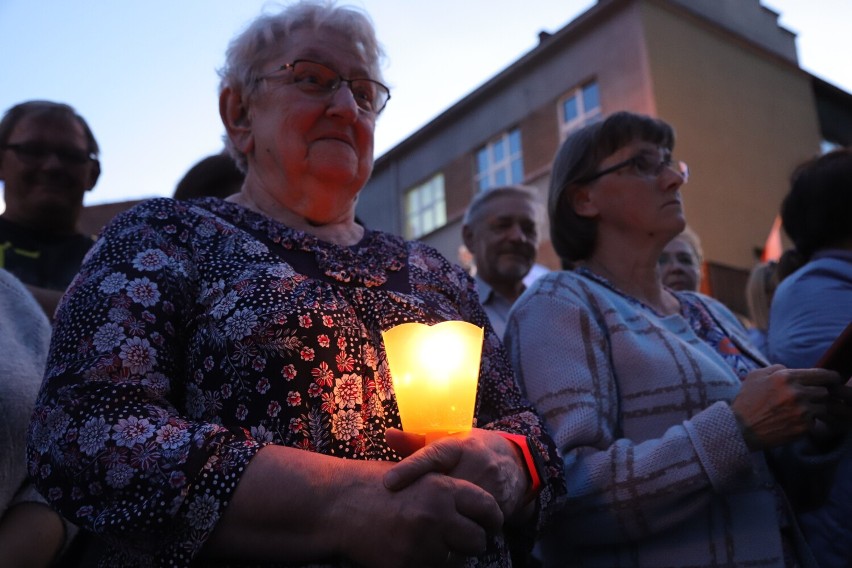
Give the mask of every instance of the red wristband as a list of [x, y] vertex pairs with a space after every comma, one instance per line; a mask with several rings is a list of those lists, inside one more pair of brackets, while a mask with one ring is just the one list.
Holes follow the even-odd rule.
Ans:
[[537, 494], [541, 487], [542, 481], [537, 465], [536, 461], [532, 453], [531, 443], [526, 436], [520, 434], [516, 434], [500, 431], [494, 431], [499, 435], [512, 442], [520, 449], [523, 456], [526, 468], [530, 481], [530, 489], [529, 493], [533, 496]]

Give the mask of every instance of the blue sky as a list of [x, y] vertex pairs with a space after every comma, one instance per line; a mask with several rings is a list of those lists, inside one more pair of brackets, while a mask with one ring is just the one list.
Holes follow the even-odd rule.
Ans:
[[[86, 196], [86, 205], [171, 194], [180, 177], [196, 161], [221, 149], [222, 131], [217, 112], [217, 74], [229, 40], [265, 6], [276, 6], [264, 0], [149, 0], [140, 3], [125, 0], [0, 0], [0, 112], [21, 101], [37, 98], [71, 103], [89, 122], [102, 148], [103, 175], [95, 189]], [[592, 0], [342, 0], [364, 8], [371, 15], [388, 56], [384, 73], [394, 96], [379, 121], [376, 134], [376, 152], [379, 156], [535, 46], [539, 30], [556, 31], [596, 2]], [[852, 48], [848, 26], [852, 19], [852, 0], [763, 0], [763, 4], [781, 14], [779, 23], [796, 33], [801, 67], [852, 93], [852, 69], [847, 60]]]

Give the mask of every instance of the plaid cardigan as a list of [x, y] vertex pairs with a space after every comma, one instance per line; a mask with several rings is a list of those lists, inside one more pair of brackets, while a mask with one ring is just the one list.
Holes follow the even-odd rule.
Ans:
[[[784, 568], [781, 526], [788, 527], [802, 567], [811, 565], [812, 558], [799, 533], [762, 452], [749, 452], [730, 404], [740, 389], [740, 380], [715, 349], [695, 335], [690, 321], [680, 315], [660, 316], [601, 283], [572, 272], [556, 272], [543, 276], [517, 301], [510, 315], [505, 341], [523, 390], [544, 418], [564, 458], [568, 498], [556, 523], [543, 535], [539, 544], [545, 566], [672, 567], [758, 566]], [[757, 368], [766, 362], [749, 344], [744, 330], [730, 311], [709, 297], [683, 292], [681, 302], [702, 302], [723, 332]]]

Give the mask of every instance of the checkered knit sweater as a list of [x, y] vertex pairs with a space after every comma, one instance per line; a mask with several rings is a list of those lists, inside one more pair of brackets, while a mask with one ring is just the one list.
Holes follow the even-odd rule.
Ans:
[[26, 458], [25, 454], [27, 430], [35, 401], [43, 375], [50, 336], [50, 324], [40, 307], [18, 279], [0, 268], [0, 518], [11, 505], [21, 501], [45, 501], [26, 480]]
[[[696, 336], [690, 321], [680, 315], [661, 316], [607, 286], [573, 272], [556, 272], [541, 277], [516, 303], [510, 315], [505, 341], [524, 391], [543, 416], [563, 456], [568, 497], [559, 519], [538, 543], [546, 566], [647, 567], [785, 567], [781, 528], [789, 524], [775, 482], [762, 452], [749, 452], [729, 403], [739, 391], [740, 379], [715, 349]], [[681, 301], [702, 302], [732, 343], [761, 367], [762, 357], [750, 348], [743, 329], [731, 312], [709, 297], [683, 293]], [[811, 557], [794, 527], [789, 527], [803, 567], [808, 566]]]

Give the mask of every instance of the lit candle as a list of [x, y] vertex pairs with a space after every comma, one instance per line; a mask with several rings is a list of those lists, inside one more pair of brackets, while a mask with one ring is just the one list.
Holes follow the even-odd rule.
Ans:
[[395, 394], [404, 431], [426, 435], [427, 440], [451, 433], [467, 431], [472, 428], [484, 329], [464, 321], [445, 321], [433, 326], [417, 323], [404, 323], [382, 333]]

